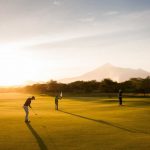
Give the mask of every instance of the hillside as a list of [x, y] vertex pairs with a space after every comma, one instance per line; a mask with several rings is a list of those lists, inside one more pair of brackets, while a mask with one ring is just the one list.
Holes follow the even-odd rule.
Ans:
[[109, 64], [106, 64], [97, 68], [96, 69], [86, 73], [80, 76], [75, 77], [71, 78], [66, 78], [58, 81], [64, 83], [68, 83], [76, 81], [81, 81], [81, 80], [85, 81], [94, 80], [100, 81], [104, 79], [105, 78], [109, 78], [113, 80], [113, 81], [122, 82], [130, 79], [131, 78], [136, 78], [141, 77], [139, 78], [144, 78], [150, 75], [150, 72], [144, 71], [146, 70], [139, 69], [123, 68], [115, 66], [112, 65], [108, 63]]

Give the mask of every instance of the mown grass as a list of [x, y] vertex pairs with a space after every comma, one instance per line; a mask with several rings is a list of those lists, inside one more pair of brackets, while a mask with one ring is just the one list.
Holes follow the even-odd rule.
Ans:
[[150, 148], [150, 99], [146, 98], [124, 98], [124, 106], [118, 106], [117, 98], [87, 97], [76, 97], [64, 98], [60, 101], [59, 106], [60, 111], [54, 111], [54, 97], [42, 96], [36, 96], [36, 100], [32, 102], [32, 106], [34, 110], [38, 115], [31, 111], [30, 112], [30, 117], [31, 123], [28, 125], [24, 123], [24, 117], [25, 113], [22, 107], [26, 98], [31, 95], [25, 94], [3, 93], [0, 97], [0, 134], [1, 132], [0, 141], [0, 149], [5, 150], [56, 150], [124, 150], [149, 150]]

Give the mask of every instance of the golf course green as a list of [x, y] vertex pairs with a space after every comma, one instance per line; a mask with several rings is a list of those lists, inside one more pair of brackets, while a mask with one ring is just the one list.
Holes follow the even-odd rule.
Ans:
[[29, 94], [9, 93], [1, 93], [0, 100], [0, 149], [3, 150], [150, 150], [150, 98], [123, 98], [124, 106], [118, 106], [117, 98], [87, 97], [63, 97], [63, 99], [59, 101], [59, 111], [56, 111], [54, 106], [54, 97], [35, 95], [36, 100], [32, 102], [31, 106], [33, 107], [29, 114], [30, 123], [25, 123], [24, 120], [25, 113], [22, 107], [27, 97], [33, 96]]

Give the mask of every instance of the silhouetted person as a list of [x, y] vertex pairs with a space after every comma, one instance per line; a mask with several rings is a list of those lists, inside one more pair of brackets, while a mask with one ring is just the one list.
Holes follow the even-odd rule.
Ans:
[[122, 92], [123, 94], [122, 90], [119, 90], [118, 96], [119, 100], [119, 104], [121, 107], [122, 103]]
[[59, 99], [60, 99], [62, 98], [58, 95], [56, 95], [55, 100], [55, 110], [58, 110], [58, 103]]
[[25, 118], [25, 122], [27, 123], [31, 122], [28, 120], [29, 111], [29, 107], [32, 108], [31, 105], [31, 101], [36, 99], [35, 98], [33, 95], [31, 98], [27, 98], [26, 102], [25, 102], [23, 107], [25, 111], [26, 115]]

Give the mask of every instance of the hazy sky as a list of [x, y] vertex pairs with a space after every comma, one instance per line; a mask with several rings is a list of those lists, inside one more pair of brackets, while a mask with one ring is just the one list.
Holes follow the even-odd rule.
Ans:
[[150, 63], [149, 59], [150, 55], [150, 0], [0, 0], [0, 67], [1, 71], [0, 76], [0, 85], [6, 85], [21, 84], [27, 81], [47, 81], [51, 79], [58, 79], [66, 77], [73, 77], [94, 69], [108, 62], [121, 67], [140, 68], [150, 71]]

